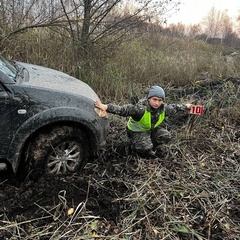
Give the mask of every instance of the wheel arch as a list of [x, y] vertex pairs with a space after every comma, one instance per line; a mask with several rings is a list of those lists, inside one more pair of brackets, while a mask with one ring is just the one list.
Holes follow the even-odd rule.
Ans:
[[[28, 144], [38, 135], [43, 131], [49, 130], [54, 127], [69, 126], [81, 129], [86, 136], [86, 141], [88, 141], [89, 149], [98, 150], [98, 139], [97, 124], [95, 119], [91, 118], [90, 114], [84, 113], [81, 118], [75, 114], [71, 115], [69, 111], [67, 116], [62, 115], [62, 116], [57, 115], [54, 117], [51, 113], [49, 118], [41, 116], [36, 117], [27, 123], [26, 123], [17, 131], [9, 149], [8, 156], [8, 161], [11, 163], [13, 171], [16, 173], [20, 162], [24, 158], [24, 154], [27, 149]], [[96, 153], [93, 151], [89, 151], [93, 154]], [[33, 121], [38, 124], [33, 124], [32, 121]], [[44, 122], [39, 120], [44, 119]]]

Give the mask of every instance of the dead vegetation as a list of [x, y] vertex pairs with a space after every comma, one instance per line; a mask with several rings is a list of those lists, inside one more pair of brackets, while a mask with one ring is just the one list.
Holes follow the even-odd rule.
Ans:
[[12, 240], [19, 239], [75, 239], [79, 240], [88, 239], [116, 239], [120, 240], [159, 239], [174, 240], [179, 239], [216, 240], [220, 239], [231, 240], [239, 240], [240, 232], [240, 189], [239, 185], [240, 175], [240, 136], [239, 79], [227, 79], [214, 84], [199, 83], [193, 88], [169, 90], [169, 101], [181, 97], [183, 102], [191, 100], [196, 103], [205, 105], [206, 110], [203, 116], [193, 115], [186, 119], [168, 119], [169, 125], [175, 138], [173, 142], [167, 146], [166, 155], [160, 159], [145, 159], [129, 154], [127, 138], [125, 131], [125, 119], [111, 116], [111, 130], [106, 148], [102, 150], [98, 157], [87, 164], [80, 175], [61, 177], [44, 177], [35, 182], [27, 180], [21, 184], [13, 182], [13, 178], [2, 179], [0, 183], [0, 198], [2, 203], [0, 207], [0, 238]]

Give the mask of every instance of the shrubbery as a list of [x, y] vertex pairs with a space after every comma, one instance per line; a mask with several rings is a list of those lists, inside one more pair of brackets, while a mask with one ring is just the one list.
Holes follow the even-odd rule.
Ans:
[[42, 30], [30, 31], [18, 36], [13, 40], [4, 43], [2, 53], [13, 59], [42, 65], [63, 71], [75, 76], [86, 82], [93, 87], [104, 100], [109, 99], [119, 101], [123, 101], [134, 93], [141, 93], [145, 87], [148, 87], [153, 84], [159, 84], [166, 88], [187, 85], [194, 85], [196, 81], [200, 80], [204, 77], [207, 79], [223, 79], [229, 77], [237, 77], [240, 75], [239, 56], [234, 56], [234, 61], [228, 62], [223, 54], [227, 49], [222, 45], [212, 45], [196, 40], [184, 38], [175, 38], [148, 33], [144, 34], [141, 38], [133, 39], [122, 43], [114, 49], [110, 48], [103, 51], [98, 47], [93, 47], [92, 51], [87, 55], [79, 55], [75, 48], [71, 46], [71, 41], [62, 34], [49, 32]]

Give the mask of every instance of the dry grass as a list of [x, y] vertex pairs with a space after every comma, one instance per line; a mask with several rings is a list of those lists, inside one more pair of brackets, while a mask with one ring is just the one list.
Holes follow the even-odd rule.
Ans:
[[[31, 218], [23, 221], [24, 214], [14, 221], [1, 221], [0, 231], [11, 236], [7, 239], [170, 239], [238, 239], [240, 233], [239, 222], [239, 202], [239, 166], [240, 148], [239, 143], [230, 142], [221, 131], [214, 132], [208, 130], [205, 134], [205, 149], [198, 145], [199, 137], [195, 132], [196, 137], [187, 144], [179, 141], [169, 147], [168, 156], [163, 160], [134, 158], [128, 156], [116, 157], [119, 153], [112, 149], [112, 158], [115, 151], [115, 158], [109, 159], [112, 169], [102, 169], [101, 162], [95, 161], [98, 166], [98, 171], [92, 175], [88, 185], [100, 191], [102, 187], [112, 190], [110, 186], [114, 183], [121, 187], [116, 192], [111, 204], [119, 204], [120, 210], [114, 222], [101, 215], [96, 215], [87, 202], [92, 201], [86, 193], [86, 199], [74, 206], [67, 199], [67, 192], [63, 190], [58, 193], [58, 201], [50, 209], [35, 203], [43, 216], [39, 218]], [[217, 140], [207, 137], [209, 132], [212, 136], [218, 134]], [[71, 207], [75, 207], [73, 214], [68, 215], [68, 211]], [[208, 148], [215, 148], [210, 154]], [[210, 147], [206, 144], [212, 143]], [[203, 129], [196, 129], [198, 131]]]
[[[51, 178], [41, 179], [41, 182], [28, 184], [27, 189], [41, 188], [37, 193], [38, 197], [33, 198], [31, 209], [35, 207], [35, 214], [31, 216], [27, 215], [28, 206], [21, 206], [25, 211], [21, 214], [15, 214], [14, 219], [8, 219], [8, 214], [1, 214], [1, 220], [0, 235], [6, 239], [42, 239], [71, 239], [75, 240], [111, 239], [120, 240], [159, 239], [174, 240], [178, 239], [215, 240], [221, 239], [230, 240], [238, 240], [240, 235], [240, 197], [239, 193], [240, 169], [240, 148], [239, 115], [233, 115], [230, 119], [230, 109], [225, 97], [233, 96], [235, 107], [239, 109], [239, 87], [238, 83], [226, 91], [226, 86], [237, 80], [230, 79], [214, 87], [198, 89], [198, 94], [205, 90], [206, 97], [205, 104], [213, 96], [204, 116], [192, 116], [179, 125], [173, 122], [171, 131], [175, 134], [175, 140], [166, 147], [166, 156], [161, 159], [146, 159], [130, 155], [125, 130], [125, 119], [114, 116], [110, 117], [112, 126], [108, 143], [97, 159], [87, 164], [83, 172], [85, 176], [82, 182], [78, 182], [81, 176], [74, 176], [66, 180], [58, 179], [59, 189]], [[50, 194], [50, 198], [56, 199], [51, 204], [41, 201], [43, 192]], [[54, 195], [55, 191], [44, 189], [52, 183], [58, 195]], [[87, 186], [82, 194], [83, 181]], [[82, 199], [76, 197], [81, 191]], [[229, 115], [221, 115], [227, 111]], [[41, 189], [43, 181], [46, 185]]]
[[[144, 94], [144, 88], [154, 84], [162, 85], [167, 91], [167, 101], [191, 102], [205, 105], [206, 109], [205, 115], [200, 117], [193, 116], [178, 126], [174, 120], [172, 130], [176, 140], [168, 146], [165, 157], [161, 159], [145, 159], [130, 155], [125, 130], [125, 119], [111, 116], [111, 131], [108, 144], [101, 154], [83, 169], [83, 175], [65, 179], [44, 178], [35, 183], [26, 183], [17, 187], [9, 185], [5, 182], [0, 183], [2, 203], [0, 214], [0, 238], [12, 240], [45, 240], [70, 239], [75, 240], [96, 239], [137, 240], [141, 239], [190, 240], [238, 240], [240, 235], [240, 197], [239, 193], [240, 169], [240, 132], [239, 79], [226, 80], [225, 77], [239, 77], [240, 71], [237, 57], [236, 63], [227, 63], [221, 55], [222, 47], [215, 47], [191, 40], [161, 37], [145, 36], [140, 40], [135, 40], [123, 45], [108, 58], [94, 59], [88, 69], [81, 69], [80, 77], [94, 88], [104, 101], [127, 102], [130, 96]], [[23, 61], [40, 64], [67, 72], [78, 76], [79, 64], [83, 61], [74, 62], [71, 44], [67, 39], [46, 32], [42, 37], [36, 32], [16, 37], [17, 45], [13, 40], [2, 47], [5, 55]], [[200, 81], [199, 75], [203, 70], [210, 73], [205, 81]], [[178, 88], [173, 91], [173, 87], [182, 86], [179, 93]], [[8, 191], [9, 195], [3, 196], [2, 191]], [[73, 208], [73, 213], [67, 212]]]
[[85, 58], [81, 55], [77, 55], [76, 49], [73, 48], [72, 43], [63, 33], [60, 34], [41, 29], [27, 32], [3, 43], [1, 43], [2, 53], [6, 56], [16, 60], [38, 64], [60, 70], [75, 76], [81, 79], [87, 83], [101, 96], [103, 100], [114, 99], [119, 102], [124, 100], [134, 94], [140, 94], [143, 87], [148, 87], [154, 84], [158, 84], [166, 87], [192, 85], [203, 77], [203, 75], [209, 79], [224, 79], [228, 77], [239, 77], [240, 73], [239, 62], [240, 57], [236, 54], [230, 61], [226, 61], [226, 56], [223, 56], [223, 52], [232, 52], [237, 50], [227, 48], [221, 45], [216, 46], [207, 44], [203, 42], [185, 38], [184, 39], [165, 36], [158, 34], [147, 33], [140, 38], [130, 40], [123, 43], [115, 49], [110, 48], [101, 53], [95, 45], [94, 54]]

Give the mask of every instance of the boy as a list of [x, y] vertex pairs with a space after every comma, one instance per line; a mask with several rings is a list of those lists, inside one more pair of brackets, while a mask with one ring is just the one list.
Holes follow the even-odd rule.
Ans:
[[127, 128], [128, 134], [132, 143], [132, 149], [138, 153], [150, 156], [155, 156], [156, 154], [155, 148], [160, 149], [162, 148], [158, 146], [164, 143], [168, 143], [171, 139], [171, 135], [169, 131], [161, 126], [165, 117], [166, 116], [178, 111], [183, 111], [187, 114], [189, 109], [191, 108], [191, 104], [182, 105], [178, 104], [172, 104], [170, 105], [164, 104], [165, 97], [165, 93], [162, 87], [156, 86], [152, 86], [149, 91], [147, 97], [143, 99], [136, 104], [135, 105], [131, 104], [120, 106], [115, 105], [111, 104], [103, 104], [100, 102], [95, 102], [95, 106], [103, 111], [106, 111], [110, 113], [125, 117], [129, 116], [130, 117], [127, 124]]

